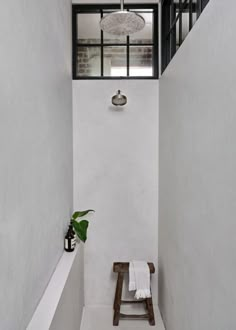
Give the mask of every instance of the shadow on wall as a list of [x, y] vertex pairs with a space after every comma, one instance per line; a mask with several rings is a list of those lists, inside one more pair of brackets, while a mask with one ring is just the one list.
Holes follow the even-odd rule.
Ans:
[[125, 108], [124, 106], [114, 106], [112, 105], [108, 107], [109, 111], [116, 112], [122, 112], [126, 109]]

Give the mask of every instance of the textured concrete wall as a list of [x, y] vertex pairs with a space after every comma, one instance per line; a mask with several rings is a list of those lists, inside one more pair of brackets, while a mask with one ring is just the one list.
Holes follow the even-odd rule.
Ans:
[[[112, 272], [113, 261], [128, 261], [132, 259], [142, 259], [156, 262], [157, 258], [156, 247], [157, 249], [158, 201], [158, 81], [154, 80], [150, 81], [102, 81], [74, 81], [73, 85], [74, 139], [74, 207], [78, 209], [93, 208], [97, 212], [90, 216], [90, 224], [88, 238], [85, 247], [85, 305], [112, 305], [114, 294], [116, 277]], [[120, 88], [128, 97], [128, 105], [119, 110], [111, 105], [111, 96]], [[156, 273], [153, 277], [153, 292], [157, 291], [157, 278]], [[154, 301], [157, 302], [155, 294]]]
[[1, 2], [0, 21], [0, 92], [0, 148], [1, 152], [0, 173], [0, 256], [1, 263], [0, 280], [0, 329], [7, 330], [25, 329], [42, 295], [63, 250], [63, 238], [67, 220], [72, 210], [72, 99], [71, 66], [71, 4], [69, 0], [61, 0], [23, 1], [13, 0]]
[[236, 224], [235, 220], [236, 210], [236, 151], [235, 147], [236, 133], [236, 95], [235, 91], [236, 81], [235, 69], [236, 47], [234, 42], [236, 33], [235, 16], [236, 4], [234, 0], [223, 1], [219, 0], [211, 0], [202, 15], [167, 69], [160, 81], [160, 204], [159, 237], [160, 292], [159, 301], [167, 330], [229, 330], [236, 329], [236, 318], [235, 314], [236, 294], [235, 278], [236, 274]]

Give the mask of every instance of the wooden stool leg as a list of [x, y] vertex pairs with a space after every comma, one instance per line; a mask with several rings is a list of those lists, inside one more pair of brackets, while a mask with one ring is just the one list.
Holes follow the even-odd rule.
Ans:
[[155, 320], [153, 307], [152, 298], [147, 298], [146, 300], [147, 308], [149, 316], [149, 324], [152, 326], [156, 325], [155, 324]]
[[113, 324], [114, 326], [118, 326], [119, 325], [120, 313], [121, 302], [122, 294], [123, 282], [124, 278], [124, 274], [122, 273], [118, 273], [117, 285], [116, 288], [114, 304], [114, 313]]

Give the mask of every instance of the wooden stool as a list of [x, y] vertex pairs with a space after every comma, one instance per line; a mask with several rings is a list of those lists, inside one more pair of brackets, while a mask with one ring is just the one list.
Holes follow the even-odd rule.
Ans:
[[[127, 262], [117, 262], [113, 264], [113, 272], [118, 273], [118, 276], [116, 289], [113, 310], [114, 308], [114, 314], [113, 323], [114, 327], [119, 325], [119, 320], [122, 319], [146, 319], [148, 320], [150, 325], [153, 326], [155, 325], [155, 322], [153, 306], [152, 297], [151, 298], [129, 301], [122, 300], [122, 290], [123, 286], [124, 274], [129, 272], [129, 263]], [[130, 315], [120, 313], [121, 304], [133, 304], [136, 303], [144, 303], [147, 310], [147, 314], [139, 315], [134, 315], [128, 314]], [[155, 273], [155, 268], [153, 263], [148, 263], [149, 268], [151, 274]]]

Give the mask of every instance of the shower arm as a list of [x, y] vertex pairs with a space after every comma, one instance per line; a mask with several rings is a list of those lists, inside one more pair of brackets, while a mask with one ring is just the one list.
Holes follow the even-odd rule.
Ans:
[[124, 11], [124, 0], [121, 0], [121, 4], [120, 2], [121, 6], [121, 11]]

